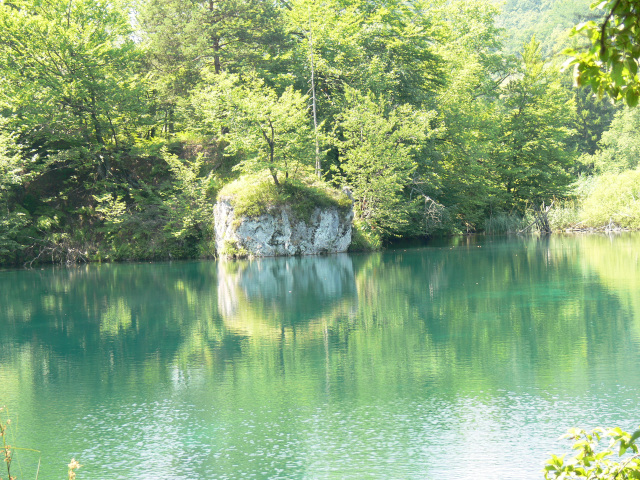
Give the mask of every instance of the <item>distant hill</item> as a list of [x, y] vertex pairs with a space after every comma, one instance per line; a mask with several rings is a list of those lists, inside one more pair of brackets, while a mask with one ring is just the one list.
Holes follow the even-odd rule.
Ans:
[[517, 53], [522, 49], [522, 45], [530, 40], [533, 34], [541, 44], [542, 51], [545, 56], [552, 56], [563, 50], [570, 41], [568, 37], [569, 30], [575, 25], [588, 19], [598, 20], [601, 16], [590, 10], [591, 0], [505, 0], [493, 0], [498, 5], [502, 5], [502, 12], [497, 21], [498, 26], [505, 29], [505, 50], [510, 53]]

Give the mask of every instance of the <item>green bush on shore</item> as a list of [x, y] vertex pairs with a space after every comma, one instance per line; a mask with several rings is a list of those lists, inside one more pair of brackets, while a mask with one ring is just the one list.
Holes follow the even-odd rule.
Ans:
[[354, 219], [352, 227], [352, 241], [348, 251], [353, 252], [363, 252], [381, 250], [383, 242], [381, 235], [367, 228], [366, 223], [358, 219]]
[[619, 172], [609, 172], [597, 176], [581, 179], [576, 186], [576, 200], [566, 202], [553, 210], [550, 215], [550, 219], [555, 230], [598, 229], [613, 229], [617, 228], [635, 230], [640, 229], [640, 169]]

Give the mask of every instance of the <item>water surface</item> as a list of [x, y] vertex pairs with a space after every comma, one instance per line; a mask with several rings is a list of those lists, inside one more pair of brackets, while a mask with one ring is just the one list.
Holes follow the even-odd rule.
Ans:
[[[640, 382], [640, 235], [627, 234], [618, 236], [553, 236], [549, 238], [464, 238], [420, 248], [398, 249], [377, 254], [267, 259], [249, 261], [111, 265], [25, 271], [0, 271], [0, 403], [9, 406], [15, 442], [41, 451], [40, 479], [66, 479], [66, 464], [73, 456], [81, 462], [78, 480], [143, 479], [540, 479], [547, 455], [567, 449], [557, 438], [571, 426], [618, 425], [629, 430], [638, 427]], [[21, 478], [34, 478], [39, 456], [23, 452], [20, 457]]]

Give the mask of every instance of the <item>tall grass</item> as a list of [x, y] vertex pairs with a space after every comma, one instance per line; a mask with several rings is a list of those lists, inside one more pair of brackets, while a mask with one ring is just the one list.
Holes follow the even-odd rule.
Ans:
[[526, 218], [514, 213], [497, 213], [485, 220], [484, 227], [485, 234], [494, 235], [513, 233], [517, 233], [523, 229], [526, 225]]
[[592, 230], [623, 229], [636, 230], [640, 229], [640, 168], [621, 172], [611, 172], [591, 177], [582, 178], [576, 184], [575, 189], [576, 199], [565, 203], [554, 209], [550, 215], [554, 229], [559, 230]]
[[[4, 479], [4, 471], [6, 470], [8, 480], [22, 480], [28, 478], [38, 479], [40, 468], [40, 451], [32, 449], [16, 446], [15, 439], [12, 429], [12, 425], [7, 408], [3, 406], [0, 409], [0, 460], [3, 466], [0, 469], [0, 480]], [[24, 474], [23, 467], [19, 461], [18, 453], [28, 453], [37, 454], [37, 465], [33, 474]], [[76, 470], [82, 466], [73, 458], [68, 465], [68, 480], [76, 480]]]

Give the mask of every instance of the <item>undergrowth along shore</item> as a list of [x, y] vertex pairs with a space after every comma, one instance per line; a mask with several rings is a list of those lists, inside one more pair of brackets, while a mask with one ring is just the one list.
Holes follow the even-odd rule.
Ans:
[[[610, 172], [592, 177], [583, 177], [575, 184], [572, 198], [556, 204], [548, 211], [548, 219], [552, 231], [585, 232], [618, 231], [629, 231], [640, 230], [640, 169], [621, 172]], [[486, 234], [521, 233], [533, 220], [533, 209], [528, 209], [524, 216], [516, 214], [498, 213], [489, 217], [485, 222], [484, 229]]]
[[[109, 221], [110, 229], [79, 230], [53, 237], [46, 243], [35, 243], [19, 255], [13, 254], [0, 259], [6, 265], [23, 265], [29, 267], [45, 263], [73, 265], [77, 263], [127, 261], [162, 261], [172, 259], [188, 259], [211, 258], [216, 255], [212, 210], [216, 199], [232, 197], [238, 215], [259, 216], [273, 206], [288, 204], [296, 217], [307, 218], [316, 206], [334, 206], [340, 210], [351, 208], [351, 201], [346, 193], [314, 177], [289, 178], [278, 188], [263, 175], [241, 177], [223, 186], [191, 185], [193, 201], [161, 209], [150, 205], [147, 210], [125, 211], [117, 204], [104, 208]], [[551, 232], [588, 232], [640, 230], [640, 168], [621, 172], [606, 172], [599, 175], [582, 177], [574, 184], [571, 196], [567, 199], [554, 201], [546, 215]], [[489, 215], [481, 226], [465, 231], [455, 226], [446, 208], [432, 219], [434, 235], [442, 236], [459, 235], [470, 233], [501, 234], [535, 232], [535, 218], [540, 206], [531, 205], [524, 213], [496, 211]], [[403, 237], [386, 238], [360, 217], [356, 208], [353, 222], [352, 241], [349, 252], [381, 250], [387, 243]], [[169, 221], [162, 215], [172, 211]]]

